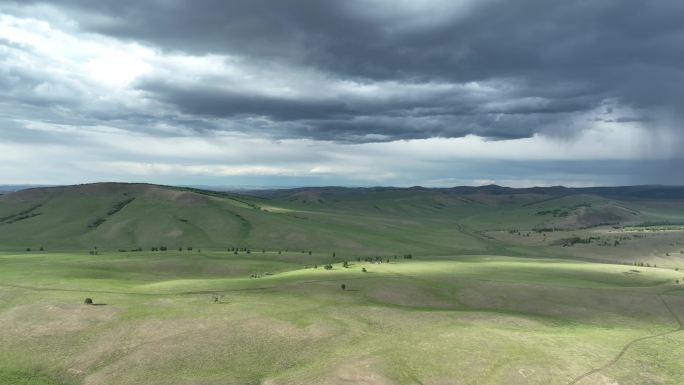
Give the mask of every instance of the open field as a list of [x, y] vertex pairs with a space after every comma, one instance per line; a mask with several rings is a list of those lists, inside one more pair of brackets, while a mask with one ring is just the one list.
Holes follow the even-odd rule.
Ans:
[[[684, 333], [676, 333], [684, 308], [684, 294], [673, 281], [683, 275], [670, 269], [632, 267], [620, 265], [479, 255], [435, 258], [390, 259], [390, 263], [351, 262], [347, 269], [329, 256], [267, 253], [244, 256], [222, 252], [77, 255], [71, 253], [7, 254], [1, 255], [0, 320], [5, 326], [0, 334], [0, 384], [22, 377], [32, 384], [130, 384], [359, 383], [566, 384], [582, 374], [609, 362], [633, 339], [662, 335], [634, 343], [616, 363], [578, 383], [591, 384], [679, 383], [684, 379], [683, 354]], [[334, 263], [332, 269], [307, 267], [328, 262]], [[98, 306], [82, 305], [84, 297], [92, 297]]]
[[[40, 189], [0, 197], [0, 373], [0, 384], [90, 385], [97, 384], [601, 384], [684, 384], [684, 274], [683, 235], [676, 227], [684, 211], [678, 201], [617, 200], [597, 195], [551, 197], [542, 195], [452, 194], [403, 190], [368, 193], [304, 191], [281, 196], [251, 197], [139, 185], [94, 185], [58, 190]], [[83, 305], [88, 296], [95, 305]], [[163, 245], [167, 251], [150, 251]]]

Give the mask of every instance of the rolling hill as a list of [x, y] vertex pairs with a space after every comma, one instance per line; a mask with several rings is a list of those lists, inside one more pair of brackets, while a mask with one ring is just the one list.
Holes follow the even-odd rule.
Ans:
[[0, 196], [0, 384], [75, 385], [200, 384], [451, 384], [455, 378], [465, 384], [639, 385], [648, 383], [680, 384], [684, 378], [683, 334], [684, 200], [678, 197], [682, 189], [656, 186], [596, 189], [471, 187], [447, 189], [407, 188], [315, 188], [236, 193], [143, 184], [98, 183], [85, 185], [27, 189]]
[[10, 250], [37, 249], [117, 249], [126, 250], [164, 246], [170, 249], [185, 248], [239, 248], [368, 254], [401, 254], [405, 253], [440, 254], [491, 251], [494, 246], [482, 235], [489, 231], [517, 230], [542, 232], [578, 230], [602, 226], [622, 226], [646, 223], [684, 223], [684, 188], [655, 186], [573, 189], [559, 187], [519, 189], [491, 186], [442, 189], [415, 188], [311, 188], [254, 192], [243, 194], [144, 184], [97, 183], [83, 185], [26, 189], [0, 196], [0, 247]]

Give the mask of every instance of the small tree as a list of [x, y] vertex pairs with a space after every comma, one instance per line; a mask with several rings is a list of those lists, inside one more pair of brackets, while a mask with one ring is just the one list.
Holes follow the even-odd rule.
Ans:
[[348, 262], [346, 261], [343, 262], [343, 267], [348, 268], [349, 266]]
[[345, 284], [341, 284], [341, 286], [340, 286], [342, 290], [346, 290], [346, 285]]
[[365, 273], [367, 272], [367, 270], [364, 266], [364, 268], [362, 268], [362, 272]]
[[93, 302], [92, 298], [85, 298], [84, 303], [84, 304], [88, 305], [92, 305], [93, 303]]
[[333, 259], [335, 256], [336, 258], [336, 254], [334, 251], [332, 254]]

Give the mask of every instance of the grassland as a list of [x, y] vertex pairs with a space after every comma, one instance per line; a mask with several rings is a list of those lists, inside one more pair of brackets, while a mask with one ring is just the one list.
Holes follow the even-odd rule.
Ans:
[[[90, 385], [99, 384], [461, 384], [684, 384], [684, 286], [678, 251], [683, 241], [676, 225], [662, 227], [662, 221], [678, 222], [681, 210], [676, 201], [620, 201], [599, 196], [505, 196], [486, 194], [466, 195], [402, 190], [332, 193], [305, 191], [276, 197], [260, 198], [140, 185], [98, 185], [66, 189], [32, 191], [0, 197], [0, 218], [0, 229], [0, 343], [0, 384]], [[592, 241], [564, 245], [573, 237]], [[93, 298], [95, 305], [83, 305], [85, 297]], [[659, 222], [661, 227], [641, 226], [648, 222]], [[610, 219], [619, 221], [610, 225], [596, 223]], [[149, 251], [164, 244], [168, 251]]]

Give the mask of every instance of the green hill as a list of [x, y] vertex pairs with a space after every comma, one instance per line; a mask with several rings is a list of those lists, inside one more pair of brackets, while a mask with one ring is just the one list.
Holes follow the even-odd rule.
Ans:
[[[193, 247], [219, 249], [238, 247], [255, 250], [310, 251], [317, 253], [375, 254], [384, 255], [415, 253], [431, 255], [496, 251], [508, 245], [490, 241], [489, 231], [568, 231], [607, 226], [625, 226], [646, 223], [684, 223], [684, 205], [680, 199], [650, 198], [643, 188], [603, 189], [512, 189], [492, 186], [445, 189], [407, 188], [314, 188], [255, 192], [250, 195], [144, 184], [98, 183], [84, 185], [28, 189], [0, 196], [0, 248], [7, 250], [39, 249], [64, 250], [95, 248], [113, 250], [147, 249], [164, 246], [169, 249]], [[652, 195], [659, 197], [664, 195], [656, 189]], [[676, 191], [669, 190], [668, 196], [676, 196]]]
[[684, 379], [683, 326], [684, 204], [677, 188], [637, 187], [598, 189], [511, 189], [492, 186], [446, 189], [406, 188], [318, 188], [234, 193], [142, 184], [102, 184], [29, 189], [0, 195], [0, 384], [88, 385], [187, 384], [451, 384], [456, 379], [464, 384], [680, 384]]

